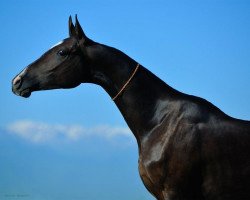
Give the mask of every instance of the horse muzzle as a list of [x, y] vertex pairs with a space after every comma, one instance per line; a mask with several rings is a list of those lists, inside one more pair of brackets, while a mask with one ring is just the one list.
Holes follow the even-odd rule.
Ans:
[[23, 78], [19, 75], [18, 75], [13, 79], [12, 84], [12, 89], [13, 93], [19, 96], [21, 96], [27, 98], [31, 95], [31, 91], [32, 92], [30, 87], [27, 87], [27, 85], [22, 83], [25, 83], [23, 82]]

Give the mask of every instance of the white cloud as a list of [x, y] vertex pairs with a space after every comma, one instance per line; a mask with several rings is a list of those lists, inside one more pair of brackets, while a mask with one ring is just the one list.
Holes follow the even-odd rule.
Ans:
[[130, 130], [126, 127], [115, 126], [103, 125], [91, 127], [86, 127], [79, 125], [75, 125], [53, 124], [49, 124], [42, 122], [35, 122], [31, 120], [20, 120], [7, 125], [7, 129], [10, 133], [30, 141], [34, 143], [43, 143], [61, 139], [66, 140], [78, 140], [84, 137], [89, 137], [94, 136], [103, 137], [109, 139], [114, 138], [118, 136], [127, 137], [129, 138], [133, 136]]

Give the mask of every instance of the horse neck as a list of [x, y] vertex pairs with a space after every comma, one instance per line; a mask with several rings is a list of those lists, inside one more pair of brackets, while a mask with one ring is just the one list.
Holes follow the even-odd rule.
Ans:
[[[157, 124], [159, 120], [154, 120], [157, 111], [157, 107], [159, 100], [164, 99], [164, 101], [168, 98], [167, 96], [172, 94], [174, 90], [167, 85], [161, 80], [144, 67], [140, 65], [136, 73], [124, 90], [114, 101], [137, 140], [139, 147], [141, 141]], [[115, 53], [115, 55], [112, 54], [112, 59], [108, 60], [107, 59], [108, 56], [105, 53], [105, 59], [100, 61], [96, 64], [101, 67], [95, 69], [93, 73], [93, 79], [92, 83], [98, 84], [103, 87], [112, 99], [116, 95], [131, 76], [137, 66], [137, 62], [132, 59], [118, 50], [112, 49]]]
[[160, 120], [155, 120], [158, 108], [156, 107], [159, 105], [159, 101], [168, 99], [166, 95], [169, 89], [167, 85], [152, 73], [142, 66], [141, 65], [137, 73], [122, 95], [118, 97], [115, 102], [117, 106], [121, 112], [127, 123], [130, 128], [134, 134], [139, 144], [141, 140], [151, 132], [158, 124]]

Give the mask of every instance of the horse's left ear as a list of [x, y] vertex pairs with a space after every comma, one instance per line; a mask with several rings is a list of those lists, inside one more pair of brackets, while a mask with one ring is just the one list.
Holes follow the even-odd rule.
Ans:
[[69, 36], [72, 37], [70, 36], [75, 36], [76, 35], [75, 31], [75, 27], [73, 23], [72, 22], [72, 18], [70, 15], [68, 23], [69, 27]]
[[76, 20], [75, 27], [75, 33], [78, 40], [84, 40], [82, 42], [84, 43], [87, 38], [83, 31], [81, 26], [78, 20], [77, 15], [75, 15], [75, 22]]

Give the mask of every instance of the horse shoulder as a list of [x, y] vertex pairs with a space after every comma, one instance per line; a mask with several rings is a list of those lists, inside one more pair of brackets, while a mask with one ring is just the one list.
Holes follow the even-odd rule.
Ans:
[[[166, 196], [170, 199], [176, 195], [178, 190], [182, 190], [191, 195], [190, 193], [197, 194], [197, 188], [200, 182], [199, 170], [198, 162], [199, 164], [199, 138], [198, 127], [196, 123], [193, 123], [193, 119], [198, 116], [191, 116], [186, 112], [183, 104], [175, 103], [176, 104], [169, 107], [174, 108], [164, 113], [161, 113], [162, 117], [160, 123], [150, 132], [149, 136], [145, 138], [142, 145], [139, 162], [139, 170], [145, 185], [148, 185], [152, 192], [157, 191], [162, 191], [161, 195]], [[191, 180], [192, 184], [187, 184]], [[193, 184], [192, 188], [189, 187]]]

